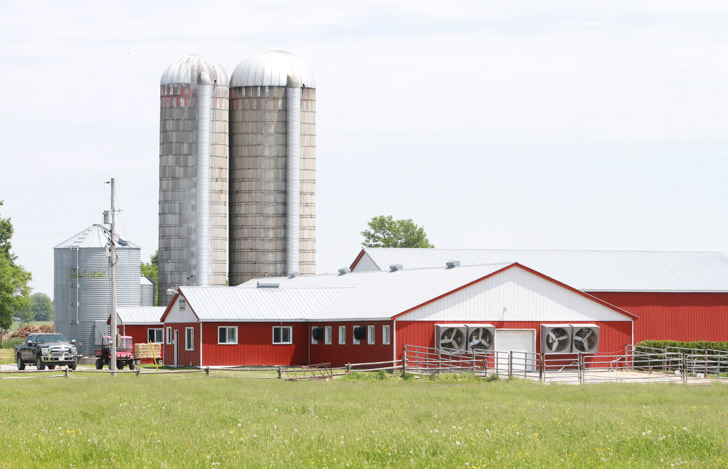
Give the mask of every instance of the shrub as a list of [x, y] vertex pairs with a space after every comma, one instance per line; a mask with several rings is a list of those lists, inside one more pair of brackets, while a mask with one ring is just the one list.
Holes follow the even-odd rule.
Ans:
[[645, 347], [663, 349], [668, 348], [666, 347], [706, 350], [715, 350], [728, 352], [728, 342], [719, 342], [701, 341], [685, 342], [669, 340], [647, 340], [638, 343], [635, 347]]

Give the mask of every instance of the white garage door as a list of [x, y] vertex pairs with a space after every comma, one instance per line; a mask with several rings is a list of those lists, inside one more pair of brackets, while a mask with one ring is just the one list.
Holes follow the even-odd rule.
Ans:
[[497, 368], [500, 370], [507, 370], [508, 366], [507, 352], [511, 351], [524, 353], [514, 353], [514, 369], [523, 369], [524, 366], [528, 371], [536, 371], [536, 363], [533, 355], [536, 351], [536, 331], [533, 329], [496, 329], [495, 338], [495, 348], [498, 352], [498, 359]]

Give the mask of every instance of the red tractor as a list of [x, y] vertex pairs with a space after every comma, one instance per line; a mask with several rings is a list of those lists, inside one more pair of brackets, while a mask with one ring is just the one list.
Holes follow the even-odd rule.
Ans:
[[[135, 366], [135, 361], [133, 343], [133, 338], [130, 336], [119, 336], [116, 351], [116, 366], [119, 371], [128, 365], [130, 370], [133, 370]], [[95, 365], [98, 370], [102, 369], [104, 365], [110, 366], [111, 337], [105, 335], [102, 339], [102, 345], [100, 349], [95, 349], [94, 352], [96, 359]]]

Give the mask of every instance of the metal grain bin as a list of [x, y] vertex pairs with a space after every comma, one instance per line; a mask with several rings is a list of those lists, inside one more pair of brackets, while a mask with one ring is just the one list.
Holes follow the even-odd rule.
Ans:
[[310, 69], [301, 59], [288, 52], [280, 50], [268, 50], [242, 60], [230, 77], [230, 210], [229, 269], [230, 285], [237, 285], [251, 278], [299, 273], [314, 274], [316, 247], [315, 223], [316, 97], [315, 81]]
[[154, 306], [155, 290], [155, 284], [147, 277], [141, 274], [140, 279], [140, 306]]
[[[107, 246], [110, 233], [103, 225], [94, 225], [61, 243], [54, 248], [54, 304], [55, 308], [54, 323], [55, 330], [64, 334], [68, 339], [80, 341], [79, 352], [87, 356], [93, 355], [95, 321], [106, 321], [111, 313], [111, 289], [110, 270]], [[138, 306], [140, 302], [140, 248], [127, 240], [125, 247], [117, 244], [116, 251], [118, 258], [116, 269], [117, 306]]]

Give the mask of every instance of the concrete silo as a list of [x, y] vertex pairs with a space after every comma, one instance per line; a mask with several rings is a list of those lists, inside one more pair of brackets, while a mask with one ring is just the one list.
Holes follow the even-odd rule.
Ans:
[[[110, 231], [101, 225], [94, 225], [61, 243], [54, 248], [54, 329], [64, 334], [70, 340], [80, 341], [79, 350], [82, 355], [91, 356], [93, 352], [97, 325], [108, 331], [106, 324], [111, 312], [111, 274], [107, 247]], [[117, 306], [137, 306], [140, 302], [140, 248], [132, 243], [127, 241], [120, 243], [117, 237], [116, 250], [118, 260], [116, 267]]]
[[229, 267], [230, 285], [237, 285], [251, 278], [295, 273], [314, 274], [316, 249], [315, 224], [316, 93], [314, 77], [309, 68], [301, 59], [288, 52], [280, 50], [267, 50], [242, 61], [232, 73], [230, 81], [230, 215]]
[[163, 72], [161, 83], [160, 138], [159, 237], [159, 252], [158, 256], [160, 304], [166, 304], [171, 297], [166, 291], [182, 285], [225, 285], [226, 279], [228, 160], [228, 76], [222, 67], [198, 55], [192, 55], [174, 62]]

